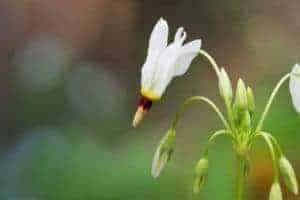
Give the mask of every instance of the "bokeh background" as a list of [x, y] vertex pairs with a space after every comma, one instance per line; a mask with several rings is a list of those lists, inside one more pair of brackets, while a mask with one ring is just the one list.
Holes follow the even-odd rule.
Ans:
[[[234, 157], [229, 140], [218, 140], [211, 153], [211, 165], [207, 183], [199, 196], [192, 195], [193, 168], [200, 156], [208, 134], [222, 126], [213, 112], [204, 105], [196, 105], [187, 111], [179, 125], [177, 143], [173, 159], [158, 180], [153, 180], [150, 174], [151, 160], [157, 144], [168, 127], [170, 121], [181, 102], [187, 97], [194, 95], [208, 96], [220, 104], [215, 74], [205, 59], [199, 58], [194, 61], [188, 73], [171, 84], [161, 102], [155, 103], [149, 114], [140, 126], [134, 130], [131, 126], [131, 121], [137, 105], [141, 66], [147, 52], [148, 38], [153, 26], [161, 16], [167, 19], [172, 33], [180, 26], [184, 26], [188, 33], [188, 40], [199, 38], [203, 39], [203, 48], [214, 56], [221, 66], [225, 66], [235, 84], [240, 76], [256, 91], [257, 113], [261, 112], [269, 95], [277, 80], [291, 69], [292, 65], [300, 60], [300, 4], [298, 0], [257, 0], [247, 1], [229, 0], [225, 1], [179, 0], [50, 0], [0, 0], [0, 187], [0, 200], [22, 200], [101, 199], [105, 200], [164, 199], [232, 199], [234, 175]], [[279, 140], [287, 156], [294, 165], [298, 178], [300, 173], [300, 117], [293, 109], [286, 83], [275, 101], [264, 128], [273, 133]], [[251, 172], [247, 182], [247, 199], [266, 199], [272, 179], [271, 161], [263, 143], [257, 142], [251, 157]], [[284, 189], [285, 199], [298, 199], [291, 195]]]

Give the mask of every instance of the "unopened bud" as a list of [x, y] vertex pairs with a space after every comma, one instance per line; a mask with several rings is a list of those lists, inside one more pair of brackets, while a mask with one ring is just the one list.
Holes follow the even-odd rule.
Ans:
[[282, 195], [281, 188], [277, 180], [276, 182], [275, 182], [272, 184], [269, 196], [269, 200], [282, 200]]
[[291, 164], [287, 159], [286, 157], [282, 156], [279, 160], [279, 166], [281, 174], [283, 178], [284, 182], [288, 189], [296, 195], [298, 194], [298, 184], [297, 180], [296, 175], [293, 168]]
[[176, 130], [174, 128], [170, 128], [160, 142], [159, 146], [157, 148], [152, 162], [152, 166], [151, 173], [154, 178], [157, 178], [160, 174], [161, 172], [164, 168], [167, 163], [170, 159], [174, 149], [174, 143], [176, 134]]
[[239, 110], [243, 110], [247, 109], [248, 104], [247, 101], [247, 93], [245, 85], [242, 79], [239, 79], [237, 84], [235, 100], [235, 107]]
[[253, 113], [255, 109], [255, 99], [253, 94], [253, 90], [249, 87], [247, 87], [247, 97], [248, 107], [250, 111], [251, 112]]
[[220, 94], [223, 99], [229, 103], [231, 103], [233, 95], [232, 87], [230, 79], [226, 71], [222, 68], [219, 75], [219, 86]]
[[240, 127], [245, 131], [246, 131], [250, 130], [251, 126], [251, 118], [250, 114], [248, 110], [246, 110], [242, 112], [241, 117], [241, 122]]
[[201, 158], [198, 162], [195, 168], [195, 177], [194, 182], [193, 191], [195, 194], [199, 193], [204, 183], [207, 174], [208, 166], [209, 168], [209, 163], [207, 159], [208, 158]]

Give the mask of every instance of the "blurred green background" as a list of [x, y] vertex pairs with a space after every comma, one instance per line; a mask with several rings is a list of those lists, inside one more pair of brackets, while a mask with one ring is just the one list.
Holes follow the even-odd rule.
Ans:
[[[141, 125], [136, 129], [131, 128], [131, 121], [136, 108], [139, 92], [140, 70], [145, 58], [148, 42], [148, 38], [153, 26], [162, 15], [169, 23], [172, 33], [180, 26], [184, 26], [188, 34], [188, 40], [202, 38], [203, 48], [214, 56], [220, 65], [225, 66], [235, 84], [240, 76], [254, 89], [257, 99], [257, 114], [261, 112], [272, 89], [279, 78], [290, 70], [294, 63], [299, 62], [300, 56], [300, 33], [299, 14], [300, 4], [298, 0], [260, 0], [244, 1], [230, 0], [224, 1], [212, 0], [208, 1], [196, 0], [62, 0], [0, 0], [0, 129], [0, 200], [26, 200], [30, 199], [43, 200], [80, 199], [127, 200], [142, 199], [146, 200], [161, 199], [167, 200], [200, 199], [232, 199], [234, 171], [231, 144], [226, 140], [219, 140], [214, 146], [211, 156], [211, 166], [207, 182], [200, 195], [192, 195], [193, 168], [200, 156], [208, 134], [220, 127], [220, 123], [210, 109], [203, 105], [196, 105], [187, 111], [180, 123], [178, 130], [177, 144], [173, 158], [158, 180], [153, 180], [150, 174], [152, 157], [158, 142], [163, 135], [178, 106], [187, 97], [194, 95], [208, 96], [220, 104], [215, 74], [205, 59], [196, 59], [187, 74], [172, 83], [161, 101], [155, 104]], [[281, 89], [264, 127], [277, 137], [287, 156], [294, 165], [298, 178], [300, 171], [300, 130], [300, 118], [292, 106], [287, 85]], [[247, 199], [266, 199], [272, 178], [271, 162], [265, 147], [258, 141], [251, 157], [251, 172], [247, 182]], [[288, 193], [284, 190], [285, 199], [298, 199]]]

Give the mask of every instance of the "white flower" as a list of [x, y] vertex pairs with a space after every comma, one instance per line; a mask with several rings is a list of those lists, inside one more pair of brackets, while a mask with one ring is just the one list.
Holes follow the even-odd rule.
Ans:
[[291, 74], [292, 72], [290, 79], [289, 87], [293, 103], [294, 106], [298, 113], [299, 112], [300, 114], [300, 66], [299, 64], [295, 64], [293, 68]]
[[170, 83], [173, 77], [183, 75], [187, 70], [192, 61], [195, 57], [199, 51], [201, 46], [201, 39], [195, 40], [184, 45], [182, 44], [186, 38], [186, 33], [182, 27], [178, 28], [173, 42], [168, 45], [168, 25], [166, 21], [161, 18], [154, 27], [150, 37], [148, 51], [146, 60], [142, 67], [141, 90], [141, 94], [145, 97], [152, 101], [160, 99], [169, 83]]

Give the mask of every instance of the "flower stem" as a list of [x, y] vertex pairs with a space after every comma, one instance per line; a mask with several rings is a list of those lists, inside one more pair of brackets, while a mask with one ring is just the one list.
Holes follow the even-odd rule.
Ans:
[[244, 187], [244, 169], [245, 161], [241, 155], [237, 154], [236, 159], [236, 191], [236, 200], [241, 200], [243, 199]]
[[187, 106], [192, 103], [202, 101], [206, 103], [212, 107], [213, 109], [217, 114], [223, 123], [226, 128], [226, 129], [230, 130], [230, 127], [228, 123], [222, 113], [216, 105], [209, 99], [205, 97], [201, 96], [194, 96], [185, 100], [183, 104], [179, 110], [178, 110], [174, 119], [172, 123], [172, 125], [174, 128], [177, 124], [180, 117], [186, 109]]
[[261, 129], [263, 125], [263, 123], [267, 115], [270, 108], [275, 97], [283, 83], [289, 78], [291, 74], [289, 73], [287, 74], [281, 78], [273, 90], [269, 99], [267, 103], [259, 121], [256, 129], [255, 132], [259, 132]]
[[213, 141], [219, 136], [223, 135], [227, 135], [233, 137], [233, 140], [234, 138], [231, 132], [227, 130], [221, 129], [223, 130], [219, 130], [215, 132], [211, 135], [210, 135], [208, 139], [208, 143], [206, 145], [204, 149], [204, 156], [208, 156], [209, 149]]
[[272, 161], [272, 163], [274, 174], [274, 179], [277, 180], [278, 180], [279, 173], [278, 168], [278, 157], [277, 157], [275, 152], [274, 145], [277, 145], [278, 145], [277, 147], [275, 146], [276, 147], [279, 154], [280, 155], [282, 155], [281, 149], [280, 148], [277, 142], [276, 144], [274, 143], [276, 140], [271, 137], [271, 134], [264, 132], [260, 132], [256, 135], [262, 137], [266, 143], [269, 149]]
[[[216, 74], [219, 79], [220, 69], [215, 60], [209, 53], [201, 49], [200, 49], [199, 53], [208, 59], [208, 60], [211, 64], [213, 68], [216, 73]], [[233, 120], [233, 116], [232, 111], [230, 104], [230, 102], [225, 102], [227, 113], [229, 121], [230, 128], [231, 127], [234, 131], [235, 127]]]
[[217, 75], [218, 76], [219, 76], [220, 70], [216, 62], [212, 56], [205, 51], [201, 49], [200, 49], [199, 53], [201, 54], [208, 59], [211, 64]]

